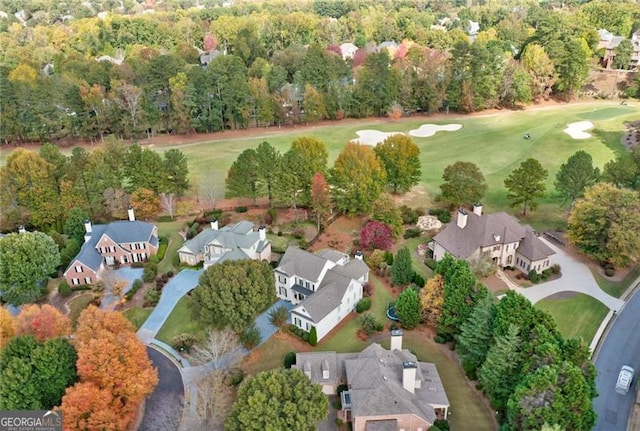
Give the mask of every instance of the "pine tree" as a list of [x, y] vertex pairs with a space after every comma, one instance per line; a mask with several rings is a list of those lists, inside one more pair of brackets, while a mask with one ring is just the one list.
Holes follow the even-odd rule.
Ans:
[[489, 349], [493, 340], [492, 327], [495, 314], [495, 307], [491, 295], [486, 295], [479, 300], [470, 317], [467, 321], [462, 324], [460, 334], [457, 338], [456, 350], [462, 362], [464, 368], [470, 378], [475, 379], [477, 369], [480, 367], [485, 360]]
[[401, 286], [406, 285], [413, 279], [413, 271], [410, 250], [406, 247], [404, 247], [398, 251], [391, 268], [392, 284]]

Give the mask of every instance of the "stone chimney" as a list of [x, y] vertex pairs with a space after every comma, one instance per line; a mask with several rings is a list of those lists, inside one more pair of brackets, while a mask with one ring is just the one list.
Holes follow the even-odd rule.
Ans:
[[213, 230], [218, 230], [218, 220], [216, 219], [212, 219], [210, 223], [212, 231]]
[[482, 216], [483, 210], [483, 206], [481, 202], [478, 202], [473, 205], [473, 213], [479, 216]]
[[457, 218], [457, 225], [460, 229], [464, 229], [466, 227], [467, 223], [468, 215], [466, 211], [462, 208], [461, 207], [458, 211]]
[[18, 228], [18, 233], [22, 234], [26, 233], [26, 229], [25, 229], [24, 225], [20, 225]]
[[135, 216], [133, 207], [130, 205], [128, 208], [128, 215], [129, 221], [135, 221]]
[[362, 251], [358, 250], [359, 251], [356, 251], [354, 255], [355, 259], [362, 260], [363, 260], [363, 255]]
[[265, 241], [266, 239], [266, 229], [265, 225], [260, 225], [258, 229], [259, 237], [259, 238], [261, 241]]
[[416, 381], [417, 363], [408, 361], [403, 363], [403, 373], [402, 380], [403, 388], [412, 393], [415, 393]]
[[403, 331], [398, 329], [391, 331], [391, 340], [390, 347], [391, 351], [398, 350], [402, 350], [402, 345]]

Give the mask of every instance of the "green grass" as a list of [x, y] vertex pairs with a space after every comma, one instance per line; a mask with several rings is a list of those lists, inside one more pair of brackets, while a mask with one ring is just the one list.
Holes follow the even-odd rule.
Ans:
[[428, 242], [428, 238], [423, 236], [404, 240], [404, 243], [400, 243], [399, 247], [406, 246], [408, 247], [411, 253], [413, 270], [427, 280], [432, 275], [432, 271], [424, 264], [424, 257], [420, 258], [417, 254], [417, 246], [422, 243]]
[[241, 364], [241, 367], [250, 375], [254, 375], [260, 372], [284, 366], [283, 360], [286, 353], [293, 350], [292, 348], [286, 341], [278, 339], [272, 338], [256, 349], [255, 353], [260, 359], [249, 364]]
[[430, 342], [424, 342], [424, 335], [405, 330], [403, 340], [403, 347], [408, 348], [415, 353], [419, 361], [435, 363], [451, 405], [450, 410], [451, 414], [449, 418], [451, 430], [460, 431], [482, 431], [494, 429], [490, 416], [490, 411], [483, 404], [476, 392], [472, 390], [461, 368], [452, 358], [443, 351], [444, 346], [440, 346]]
[[541, 300], [535, 306], [550, 313], [556, 322], [561, 333], [567, 338], [576, 338], [580, 337], [584, 339], [586, 343], [590, 343], [602, 321], [609, 311], [605, 305], [590, 296], [583, 294], [577, 294], [569, 298], [560, 298], [554, 299], [553, 297]]
[[288, 247], [288, 246], [293, 245], [299, 245], [299, 241], [292, 236], [283, 234], [281, 237], [276, 234], [267, 234], [267, 239], [271, 241], [272, 247], [272, 251], [275, 253], [284, 253]]
[[162, 236], [168, 238], [169, 242], [167, 246], [164, 258], [158, 265], [158, 273], [160, 274], [165, 273], [171, 270], [175, 271], [176, 269], [173, 264], [173, 259], [177, 252], [177, 251], [184, 243], [183, 239], [178, 232], [184, 226], [184, 221], [173, 221], [171, 222], [165, 222], [157, 223], [159, 236]]
[[593, 275], [601, 289], [610, 295], [619, 299], [630, 286], [632, 282], [640, 276], [640, 265], [634, 268], [620, 281], [613, 281], [602, 275], [597, 271], [592, 270]]
[[133, 323], [137, 331], [147, 319], [153, 310], [153, 308], [134, 307], [121, 312], [131, 323]]
[[93, 300], [93, 293], [84, 293], [74, 298], [67, 303], [70, 311], [69, 316], [73, 326], [75, 327], [77, 320], [84, 309], [88, 307], [89, 303]]
[[190, 298], [186, 296], [179, 300], [157, 335], [156, 338], [170, 345], [172, 344], [172, 341], [175, 336], [184, 333], [188, 333], [193, 334], [200, 339], [204, 338], [205, 330], [196, 319], [193, 318], [190, 306]]

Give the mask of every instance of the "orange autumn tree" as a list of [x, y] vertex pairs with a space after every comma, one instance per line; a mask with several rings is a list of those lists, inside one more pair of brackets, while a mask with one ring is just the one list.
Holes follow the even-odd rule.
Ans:
[[37, 340], [43, 342], [51, 338], [66, 336], [72, 333], [71, 328], [70, 319], [52, 306], [47, 304], [41, 306], [34, 304], [26, 306], [14, 320], [15, 333], [18, 335], [34, 335]]
[[[108, 403], [88, 404], [72, 404], [80, 398], [75, 393], [78, 389], [70, 388], [63, 399], [63, 418], [65, 428], [76, 429], [79, 420], [93, 420], [93, 416], [98, 423], [109, 415], [97, 407], [109, 408], [117, 413], [117, 420], [108, 426], [88, 429], [124, 430], [130, 425], [140, 404], [147, 395], [151, 393], [158, 381], [157, 372], [150, 362], [145, 347], [136, 337], [133, 325], [118, 312], [101, 311], [93, 305], [83, 311], [78, 320], [78, 326], [73, 338], [78, 355], [77, 368], [81, 383], [92, 383], [98, 391], [107, 391], [111, 397]], [[73, 414], [68, 416], [66, 406]], [[82, 390], [86, 391], [91, 390], [84, 386]]]
[[63, 412], [63, 422], [64, 430], [95, 430], [118, 429], [125, 429], [128, 424], [124, 421], [129, 419], [120, 416], [118, 406], [114, 404], [114, 399], [110, 391], [98, 388], [95, 384], [88, 382], [83, 383], [79, 383], [67, 389], [60, 408]]
[[0, 350], [4, 347], [15, 334], [14, 331], [13, 320], [9, 311], [4, 308], [0, 308]]

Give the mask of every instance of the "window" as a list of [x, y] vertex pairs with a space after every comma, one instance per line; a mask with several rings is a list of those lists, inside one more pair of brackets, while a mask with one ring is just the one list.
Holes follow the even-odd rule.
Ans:
[[305, 326], [307, 331], [310, 331], [310, 326], [308, 322], [305, 322]]
[[87, 284], [91, 284], [92, 280], [91, 281], [91, 277], [85, 277], [84, 281], [86, 285]]
[[78, 278], [72, 278], [71, 280], [71, 284], [74, 285], [79, 285], [80, 283]]
[[114, 253], [116, 250], [115, 246], [110, 246], [110, 252]]
[[81, 265], [77, 265], [76, 267], [75, 265], [75, 269], [76, 273], [82, 273], [83, 271], [83, 267]]
[[287, 289], [281, 286], [279, 289], [280, 295], [281, 297], [286, 298], [287, 298]]
[[294, 318], [294, 324], [299, 327], [301, 327], [301, 321], [298, 317]]
[[493, 250], [496, 251], [500, 250], [500, 245], [497, 245], [493, 247]]

